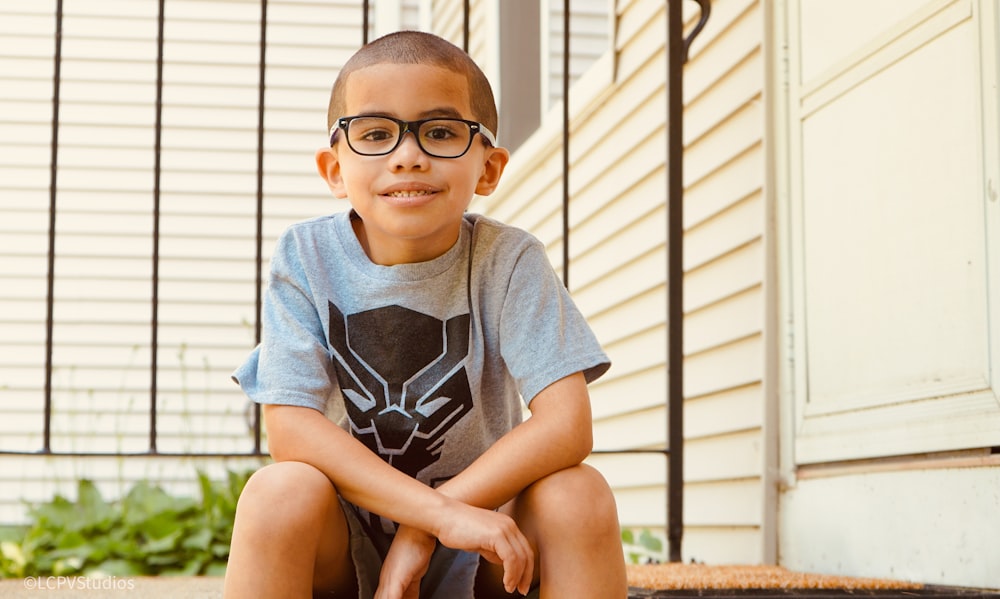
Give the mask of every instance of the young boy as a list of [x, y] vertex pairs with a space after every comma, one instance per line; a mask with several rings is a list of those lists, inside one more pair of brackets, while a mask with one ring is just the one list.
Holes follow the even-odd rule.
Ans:
[[[489, 82], [467, 54], [435, 35], [410, 31], [387, 35], [362, 48], [345, 66], [334, 85], [328, 115], [332, 144], [316, 153], [317, 168], [336, 198], [348, 198], [353, 210], [296, 224], [283, 234], [273, 257], [263, 316], [263, 342], [233, 375], [251, 399], [262, 404], [273, 463], [253, 475], [240, 498], [225, 585], [226, 598], [334, 596], [384, 599], [537, 596], [552, 598], [623, 599], [627, 593], [616, 509], [610, 489], [598, 472], [581, 463], [592, 449], [591, 414], [586, 384], [606, 371], [610, 363], [552, 269], [539, 242], [520, 230], [465, 212], [474, 195], [494, 192], [510, 154], [495, 142], [497, 114]], [[521, 424], [521, 398], [532, 415]]]

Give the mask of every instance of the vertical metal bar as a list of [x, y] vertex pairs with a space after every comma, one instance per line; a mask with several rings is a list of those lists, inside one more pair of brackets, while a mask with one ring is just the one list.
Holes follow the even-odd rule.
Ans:
[[668, 54], [667, 91], [667, 156], [668, 160], [667, 189], [668, 216], [667, 220], [668, 258], [667, 286], [668, 290], [668, 420], [667, 425], [669, 450], [667, 481], [667, 532], [670, 562], [681, 561], [681, 544], [683, 533], [683, 501], [684, 497], [683, 454], [683, 210], [683, 97], [682, 78], [684, 42], [682, 34], [682, 0], [667, 0], [667, 50]]
[[[569, 181], [570, 171], [570, 159], [569, 152], [570, 130], [569, 94], [570, 82], [570, 0], [564, 0], [563, 7], [563, 46], [562, 67], [563, 71], [562, 84], [563, 127], [562, 138], [562, 166], [563, 170], [562, 193], [562, 240], [563, 282], [568, 290], [570, 283], [569, 277], [570, 265], [570, 226], [569, 215], [570, 193]], [[543, 4], [544, 9], [547, 10], [547, 6]]]
[[362, 28], [362, 45], [366, 45], [369, 40], [369, 0], [364, 0], [362, 6], [363, 11]]
[[[259, 344], [262, 337], [262, 325], [261, 321], [263, 297], [263, 210], [264, 148], [266, 53], [267, 37], [267, 16], [268, 4], [267, 0], [261, 0], [258, 87], [257, 157], [256, 203], [255, 260], [256, 281], [255, 314], [255, 344]], [[260, 404], [253, 402], [254, 454], [260, 454], [262, 449], [262, 429]]]
[[467, 53], [469, 52], [470, 42], [470, 13], [471, 9], [470, 4], [470, 0], [464, 0], [463, 5], [463, 50]]
[[57, 206], [58, 152], [59, 146], [60, 105], [62, 48], [63, 1], [57, 0], [55, 18], [53, 91], [50, 158], [49, 217], [47, 263], [46, 318], [45, 362], [44, 396], [43, 453], [51, 453], [52, 384], [54, 337], [54, 313], [55, 253]]
[[163, 82], [165, 0], [159, 0], [157, 32], [156, 87], [155, 114], [154, 150], [152, 277], [151, 324], [150, 412], [149, 453], [157, 454], [158, 353], [158, 341], [160, 232], [161, 169]]

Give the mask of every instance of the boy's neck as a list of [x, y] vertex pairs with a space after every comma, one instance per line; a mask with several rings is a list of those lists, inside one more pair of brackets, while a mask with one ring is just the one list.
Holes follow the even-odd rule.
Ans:
[[460, 227], [456, 229], [454, 238], [447, 246], [442, 249], [429, 250], [425, 245], [418, 242], [402, 239], [390, 240], [381, 240], [377, 243], [373, 243], [367, 232], [364, 222], [358, 214], [352, 210], [350, 220], [354, 233], [366, 255], [372, 263], [382, 266], [391, 266], [431, 261], [443, 255], [456, 244], [460, 236]]

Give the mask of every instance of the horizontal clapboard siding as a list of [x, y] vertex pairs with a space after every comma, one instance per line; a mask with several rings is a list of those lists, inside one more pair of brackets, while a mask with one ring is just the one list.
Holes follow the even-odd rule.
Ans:
[[[243, 453], [253, 450], [249, 404], [228, 376], [255, 344], [258, 158], [261, 3], [254, 0], [169, 0], [165, 3], [159, 167], [159, 222], [155, 222], [158, 1], [81, 0], [64, 5], [61, 72], [59, 86], [52, 365], [52, 450], [59, 452], [144, 452], [148, 447], [153, 358], [156, 365], [157, 449], [162, 452]], [[46, 309], [56, 2], [0, 1], [0, 194], [0, 452], [41, 450], [44, 413]], [[315, 174], [312, 153], [327, 140], [325, 116], [330, 86], [340, 66], [361, 43], [361, 3], [309, 0], [267, 2], [261, 221], [264, 269], [277, 236], [289, 223], [342, 208]], [[211, 472], [257, 464], [255, 459], [0, 457], [0, 523], [23, 519], [23, 503], [71, 492], [77, 478], [92, 478], [110, 495], [141, 479], [155, 479], [180, 489], [192, 488], [195, 466]], [[155, 353], [153, 349], [154, 229], [159, 228]]]
[[[713, 1], [711, 21], [693, 46], [685, 74], [685, 515], [684, 558], [720, 562], [759, 562], [763, 556], [762, 429], [764, 221], [761, 87], [764, 69], [760, 49], [763, 26], [760, 5], [748, 0]], [[640, 449], [666, 446], [666, 180], [665, 11], [661, 1], [617, 2], [614, 79], [573, 105], [570, 150], [570, 289], [615, 363], [607, 375], [592, 386], [596, 444], [599, 449]], [[491, 214], [533, 231], [547, 244], [553, 262], [561, 266], [561, 184], [559, 127], [543, 127], [516, 152], [500, 192], [483, 202]], [[590, 460], [604, 472], [615, 489], [623, 526], [664, 531], [666, 463], [660, 455], [597, 455]], [[693, 25], [698, 11], [684, 13]]]

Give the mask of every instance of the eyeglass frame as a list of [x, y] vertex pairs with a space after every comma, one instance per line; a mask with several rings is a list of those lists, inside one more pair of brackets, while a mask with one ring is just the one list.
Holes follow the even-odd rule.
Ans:
[[[383, 115], [369, 115], [363, 114], [337, 118], [330, 130], [330, 143], [331, 147], [335, 144], [338, 131], [343, 130], [348, 146], [352, 151], [361, 156], [382, 156], [390, 154], [397, 149], [402, 142], [406, 133], [412, 133], [419, 148], [429, 156], [444, 159], [455, 159], [464, 156], [470, 148], [477, 134], [483, 136], [493, 147], [497, 147], [497, 141], [495, 136], [484, 124], [474, 121], [451, 117], [438, 117], [409, 121]], [[395, 122], [400, 129], [395, 144], [388, 150], [374, 154], [358, 152], [351, 144], [347, 132], [350, 122], [359, 118], [380, 118]], [[428, 151], [421, 142], [418, 133], [422, 124], [434, 121], [445, 121], [460, 122], [470, 126], [470, 135], [468, 145], [461, 153], [455, 156], [439, 156]]]

